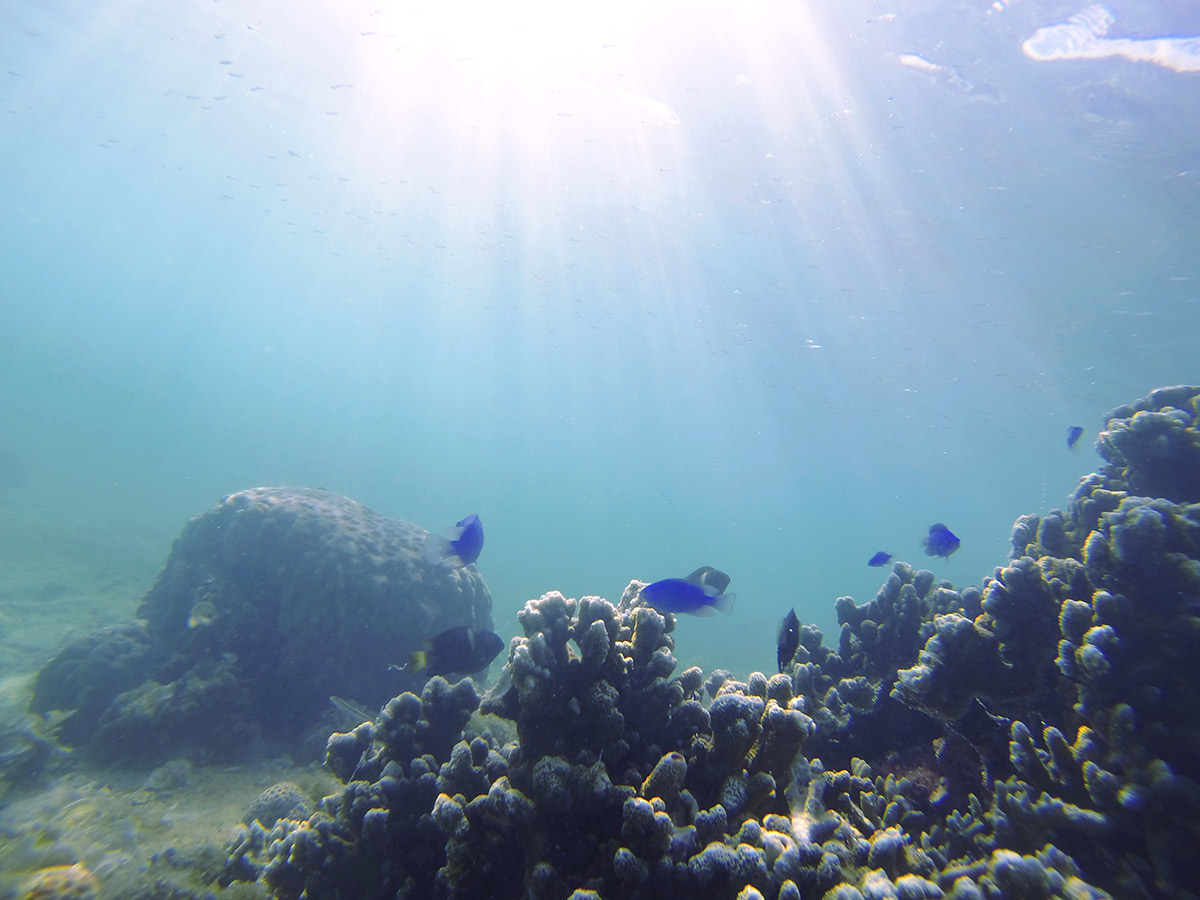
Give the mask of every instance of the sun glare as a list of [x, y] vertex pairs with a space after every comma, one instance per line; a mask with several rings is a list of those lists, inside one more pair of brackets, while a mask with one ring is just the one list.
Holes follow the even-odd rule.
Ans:
[[638, 5], [629, 2], [565, 4], [551, 0], [524, 0], [506, 5], [482, 0], [454, 0], [438, 4], [401, 4], [384, 11], [397, 33], [415, 51], [448, 52], [451, 58], [499, 69], [533, 70], [574, 64], [602, 49], [618, 47], [638, 16]]

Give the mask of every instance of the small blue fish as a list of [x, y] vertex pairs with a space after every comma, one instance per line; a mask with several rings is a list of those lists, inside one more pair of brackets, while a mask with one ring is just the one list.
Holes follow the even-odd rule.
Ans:
[[960, 539], [942, 523], [935, 523], [929, 527], [928, 535], [923, 540], [926, 555], [937, 557], [947, 558], [955, 552], [960, 546]]
[[1076, 426], [1070, 426], [1067, 433], [1067, 444], [1068, 448], [1074, 448], [1084, 433], [1084, 428], [1081, 426], [1074, 425]]
[[458, 522], [452, 536], [448, 538], [432, 534], [428, 535], [424, 548], [424, 557], [430, 564], [452, 569], [464, 567], [473, 563], [479, 558], [484, 542], [483, 526], [477, 514], [472, 514]]
[[872, 556], [868, 562], [868, 565], [872, 567], [880, 567], [885, 565], [892, 560], [892, 555], [883, 551], [879, 551]]
[[646, 585], [641, 589], [640, 596], [646, 604], [663, 613], [686, 613], [698, 616], [711, 616], [715, 609], [730, 614], [736, 595], [725, 591], [730, 580], [727, 574], [706, 565], [684, 578], [669, 578]]

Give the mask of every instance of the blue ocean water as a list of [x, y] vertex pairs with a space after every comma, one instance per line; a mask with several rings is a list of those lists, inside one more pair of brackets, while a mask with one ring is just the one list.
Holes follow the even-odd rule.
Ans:
[[[257, 485], [322, 486], [437, 532], [475, 511], [488, 531], [479, 567], [492, 590], [499, 633], [517, 634], [516, 610], [547, 590], [617, 599], [629, 579], [658, 580], [711, 564], [730, 574], [738, 599], [733, 616], [680, 621], [676, 653], [686, 665], [771, 670], [777, 623], [789, 609], [835, 636], [834, 598], [870, 599], [887, 572], [865, 564], [880, 549], [966, 587], [1006, 560], [1013, 519], [1058, 506], [1098, 461], [1090, 448], [1104, 412], [1158, 386], [1200, 379], [1194, 348], [1200, 329], [1200, 73], [1183, 38], [1200, 34], [1200, 13], [1185, 3], [1110, 2], [1099, 8], [1044, 2], [657, 3], [496, 7], [195, 1], [154, 5], [126, 2], [11, 4], [0, 13], [0, 385], [0, 597], [7, 607], [2, 671], [32, 672], [68, 633], [129, 618], [183, 524], [230, 492]], [[944, 521], [963, 542], [950, 559], [927, 559], [920, 541], [931, 523]], [[1049, 33], [1030, 56], [1023, 43], [1091, 8], [1073, 31]], [[1138, 58], [1150, 38], [1177, 40], [1153, 59]], [[1075, 423], [1088, 429], [1074, 453], [1065, 438]]]

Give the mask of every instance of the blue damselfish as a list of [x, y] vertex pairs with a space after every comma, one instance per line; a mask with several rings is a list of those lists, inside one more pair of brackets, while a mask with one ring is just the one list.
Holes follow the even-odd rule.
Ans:
[[716, 609], [730, 614], [736, 595], [725, 591], [730, 581], [729, 576], [717, 569], [705, 565], [685, 578], [669, 578], [646, 585], [641, 589], [640, 596], [645, 603], [660, 612], [668, 613], [686, 613], [699, 616], [711, 616]]
[[929, 531], [923, 542], [925, 547], [925, 553], [929, 556], [947, 558], [955, 552], [960, 546], [960, 539], [942, 523], [935, 523], [929, 527]]
[[458, 522], [450, 538], [429, 534], [424, 547], [424, 556], [427, 562], [447, 568], [460, 568], [474, 563], [480, 555], [484, 541], [483, 526], [477, 514], [471, 514]]

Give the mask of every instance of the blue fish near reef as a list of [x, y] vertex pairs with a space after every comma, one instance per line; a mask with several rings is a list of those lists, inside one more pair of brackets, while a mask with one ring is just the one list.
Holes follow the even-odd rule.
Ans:
[[730, 581], [729, 576], [717, 569], [705, 566], [698, 569], [685, 578], [669, 578], [646, 585], [641, 589], [640, 596], [645, 603], [662, 613], [686, 613], [698, 616], [711, 616], [716, 609], [730, 614], [736, 595], [725, 591]]
[[872, 567], [880, 567], [885, 565], [892, 560], [892, 555], [883, 551], [878, 551], [869, 559], [867, 564]]
[[429, 534], [424, 545], [424, 557], [430, 564], [447, 568], [462, 568], [475, 562], [480, 555], [484, 541], [483, 526], [477, 514], [471, 514], [458, 522], [451, 538]]
[[929, 527], [928, 535], [923, 539], [926, 555], [933, 557], [949, 558], [960, 546], [960, 539], [942, 523], [935, 523]]
[[1084, 428], [1081, 426], [1074, 425], [1076, 426], [1070, 426], [1067, 433], [1067, 444], [1068, 448], [1074, 448], [1084, 433]]

